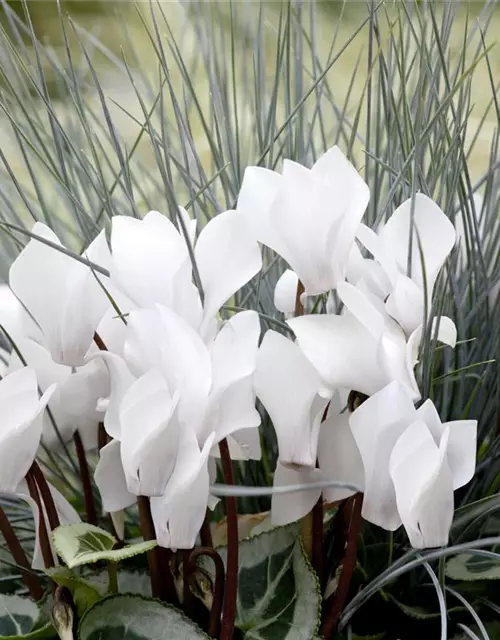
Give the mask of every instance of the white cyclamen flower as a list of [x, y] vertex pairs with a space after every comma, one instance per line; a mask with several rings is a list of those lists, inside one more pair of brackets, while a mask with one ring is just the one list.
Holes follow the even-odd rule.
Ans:
[[[61, 447], [60, 439], [67, 443], [78, 429], [85, 449], [93, 449], [97, 447], [98, 424], [102, 421], [104, 413], [96, 409], [99, 399], [109, 394], [109, 375], [104, 363], [95, 360], [75, 369], [71, 367], [54, 362], [49, 351], [43, 346], [28, 338], [17, 339], [16, 346], [27, 365], [35, 371], [39, 387], [43, 393], [56, 383], [57, 387], [52, 394], [48, 406], [51, 416], [45, 411], [43, 419], [42, 442], [51, 450]], [[8, 372], [17, 371], [24, 366], [16, 352], [12, 352]]]
[[[244, 216], [236, 211], [227, 211], [216, 216], [203, 228], [193, 248], [194, 255], [205, 297], [203, 307], [197, 290], [192, 280], [192, 264], [185, 238], [168, 218], [153, 210], [141, 220], [123, 216], [115, 216], [112, 221], [111, 245], [112, 251], [111, 277], [113, 282], [139, 307], [150, 307], [157, 303], [174, 311], [195, 328], [206, 332], [208, 326], [225, 302], [257, 273], [262, 265], [260, 248], [249, 230]], [[188, 225], [190, 220], [184, 212], [183, 218]], [[189, 241], [193, 243], [193, 227]]]
[[289, 339], [270, 329], [265, 335], [258, 353], [254, 384], [257, 395], [269, 414], [277, 436], [279, 453], [279, 460], [281, 464], [289, 467], [314, 469], [316, 465], [320, 424], [331, 394], [326, 390], [319, 375], [297, 345]]
[[[455, 227], [436, 203], [422, 193], [417, 193], [413, 202], [410, 198], [400, 205], [377, 234], [366, 226], [360, 225], [357, 232], [357, 237], [373, 256], [376, 262], [367, 259], [362, 286], [378, 295], [385, 304], [386, 311], [398, 322], [408, 336], [421, 326], [426, 324], [430, 314], [434, 287], [437, 278], [456, 241]], [[408, 269], [411, 262], [411, 270], [408, 275]]]
[[398, 380], [407, 387], [415, 398], [420, 397], [413, 370], [416, 361], [414, 341], [409, 342], [401, 328], [374, 299], [369, 297], [357, 288], [347, 283], [341, 283], [338, 287], [338, 294], [345, 306], [342, 315], [305, 315], [288, 320], [289, 325], [295, 334], [300, 349], [319, 374], [325, 386], [332, 392], [336, 389], [348, 389], [371, 395], [381, 389], [392, 380]]
[[369, 199], [369, 188], [356, 170], [337, 147], [333, 147], [320, 157], [311, 170], [290, 160], [285, 160], [282, 174], [260, 167], [248, 167], [245, 172], [236, 210], [244, 214], [257, 239], [283, 257], [304, 285], [306, 295], [320, 294], [336, 288], [337, 284], [345, 279], [349, 256], [358, 226], [366, 209]]
[[[107, 299], [91, 268], [36, 239], [31, 239], [11, 266], [9, 276], [10, 287], [38, 324], [43, 335], [43, 339], [55, 362], [72, 366], [82, 365], [93, 340], [95, 331], [109, 304]], [[109, 260], [109, 251], [103, 230], [83, 254], [87, 259], [101, 266]], [[36, 223], [32, 229], [33, 233], [57, 245], [62, 246], [58, 238], [48, 227], [41, 223]]]
[[367, 400], [351, 415], [350, 422], [353, 435], [361, 455], [365, 472], [365, 488], [362, 514], [365, 519], [388, 530], [395, 530], [403, 523], [413, 547], [420, 548], [443, 546], [447, 544], [454, 508], [453, 492], [471, 480], [475, 471], [477, 421], [465, 420], [442, 423], [432, 402], [428, 400], [416, 410], [407, 391], [399, 382], [393, 382]]
[[[102, 495], [105, 508], [113, 512], [131, 503], [132, 496], [143, 495], [158, 498], [154, 502], [159, 527], [166, 526], [167, 519], [173, 530], [162, 529], [161, 540], [173, 547], [184, 547], [173, 531], [177, 528], [191, 531], [186, 540], [196, 536], [208, 504], [208, 457], [214, 444], [227, 437], [232, 453], [237, 450], [241, 457], [260, 458], [260, 448], [257, 427], [260, 423], [260, 415], [256, 410], [252, 379], [255, 368], [260, 326], [257, 314], [251, 310], [237, 314], [223, 325], [213, 340], [207, 345], [188, 323], [169, 309], [158, 305], [155, 309], [134, 310], [129, 315], [124, 350], [125, 360], [114, 354], [101, 353], [111, 373], [111, 393], [104, 423], [109, 434], [116, 439], [102, 450], [96, 473], [96, 480]], [[183, 510], [171, 505], [186, 505], [189, 499], [194, 507]]]
[[[38, 536], [38, 522], [40, 515], [36, 504], [29, 494], [25, 480], [25, 477], [33, 463], [40, 443], [45, 408], [56, 390], [56, 385], [51, 385], [39, 399], [36, 375], [32, 368], [25, 367], [4, 377], [0, 382], [0, 410], [2, 417], [0, 424], [0, 493], [14, 495], [28, 502], [33, 512], [36, 527], [35, 550], [32, 564], [36, 568], [43, 567]], [[79, 521], [78, 515], [57, 490], [49, 485], [58, 512], [63, 523]]]

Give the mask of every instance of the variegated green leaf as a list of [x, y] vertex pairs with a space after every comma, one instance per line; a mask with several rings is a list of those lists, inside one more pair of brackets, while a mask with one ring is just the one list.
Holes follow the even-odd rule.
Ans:
[[7, 638], [10, 640], [40, 640], [55, 637], [55, 631], [49, 623], [37, 628], [36, 627], [41, 614], [38, 605], [28, 598], [15, 595], [8, 595], [0, 594], [0, 640]]
[[126, 546], [119, 549], [112, 549], [117, 541], [110, 533], [95, 526], [85, 523], [74, 524], [61, 526], [53, 531], [53, 542], [58, 554], [69, 568], [97, 562], [102, 560], [116, 562], [148, 551], [156, 546], [156, 541], [148, 541]]
[[[240, 631], [239, 637], [248, 640], [309, 640], [318, 632], [321, 598], [317, 578], [304, 554], [299, 536], [298, 525], [290, 525], [286, 527], [279, 527], [241, 542], [239, 548], [239, 565], [237, 615], [236, 623]], [[226, 547], [217, 549], [226, 563]], [[211, 572], [209, 561], [203, 561], [204, 567]]]
[[500, 579], [500, 561], [493, 557], [468, 554], [460, 554], [449, 560], [446, 566], [446, 572], [449, 577], [455, 580], [463, 580], [468, 581]]
[[135, 595], [117, 595], [105, 598], [92, 607], [81, 619], [78, 636], [79, 640], [208, 640], [208, 636], [195, 624], [174, 608], [158, 601]]

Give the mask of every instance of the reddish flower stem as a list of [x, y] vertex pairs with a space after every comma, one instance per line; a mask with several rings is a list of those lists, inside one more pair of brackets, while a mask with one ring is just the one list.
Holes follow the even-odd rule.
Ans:
[[305, 291], [303, 283], [299, 280], [297, 287], [296, 297], [295, 304], [295, 316], [302, 316], [304, 313], [304, 307], [301, 301], [301, 296], [304, 292]]
[[101, 421], [98, 426], [98, 451], [100, 452], [103, 447], [110, 441], [110, 439], [107, 434], [103, 423]]
[[342, 569], [337, 589], [334, 595], [325, 602], [325, 610], [328, 610], [323, 623], [321, 627], [320, 634], [325, 640], [332, 638], [337, 628], [338, 622], [348, 596], [352, 578], [356, 565], [357, 551], [357, 547], [361, 524], [361, 512], [363, 496], [359, 493], [351, 498], [352, 504], [352, 508], [349, 531], [344, 556], [342, 563]]
[[207, 631], [210, 638], [218, 638], [220, 631], [222, 606], [224, 597], [224, 587], [225, 575], [224, 564], [221, 557], [213, 548], [205, 547], [195, 549], [191, 553], [189, 559], [190, 566], [193, 571], [196, 567], [196, 559], [200, 556], [205, 555], [211, 558], [215, 566], [215, 580], [213, 588], [213, 600], [210, 612], [208, 627]]
[[54, 559], [47, 530], [42, 503], [35, 478], [31, 471], [26, 475], [26, 480], [31, 498], [34, 500], [38, 508], [39, 514], [38, 537], [43, 559], [46, 568], [54, 567]]
[[36, 577], [31, 570], [30, 564], [25, 554], [21, 544], [2, 507], [0, 505], [0, 530], [4, 538], [15, 563], [17, 564], [21, 572], [23, 580], [28, 588], [31, 597], [35, 600], [41, 600], [43, 596], [43, 590]]
[[190, 587], [190, 576], [191, 570], [190, 559], [190, 555], [194, 549], [186, 550], [185, 549], [180, 551], [182, 562], [183, 593], [183, 608], [185, 613], [189, 618], [193, 619], [196, 606], [195, 599]]
[[[145, 541], [154, 540], [156, 539], [154, 524], [152, 519], [149, 498], [145, 496], [139, 496], [137, 501], [139, 510], [140, 527], [142, 535]], [[147, 553], [148, 563], [152, 594], [153, 598], [161, 598], [161, 574], [157, 549], [156, 547]]]
[[50, 528], [53, 532], [60, 524], [59, 516], [55, 505], [54, 500], [48, 484], [42, 471], [35, 459], [27, 475], [32, 475], [36, 483], [43, 503], [45, 507]]
[[95, 332], [94, 335], [94, 341], [97, 347], [102, 351], [106, 351], [108, 350], [104, 342], [97, 332]]
[[202, 547], [206, 547], [213, 548], [213, 540], [212, 535], [209, 518], [209, 514], [208, 509], [200, 531], [200, 535]]
[[321, 496], [320, 496], [312, 511], [312, 544], [311, 563], [313, 568], [317, 575], [320, 584], [321, 592], [323, 592], [324, 582], [323, 560], [324, 550], [324, 529], [323, 500]]
[[[236, 615], [236, 611], [238, 580], [238, 534], [237, 503], [235, 497], [230, 496], [225, 499], [227, 523], [227, 557], [225, 591], [221, 629], [220, 640], [233, 640], [233, 635]], [[219, 444], [224, 481], [228, 485], [234, 484], [234, 479], [231, 459], [227, 440], [223, 439]]]
[[78, 429], [73, 436], [78, 460], [83, 490], [84, 501], [87, 523], [94, 525], [97, 525], [97, 515], [95, 505], [90, 472], [82, 440]]

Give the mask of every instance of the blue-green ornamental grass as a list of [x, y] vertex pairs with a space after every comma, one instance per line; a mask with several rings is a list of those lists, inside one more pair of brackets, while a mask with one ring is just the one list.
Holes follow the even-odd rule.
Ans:
[[83, 28], [69, 6], [54, 6], [58, 35], [48, 43], [40, 32], [39, 14], [23, 3], [15, 10], [3, 0], [0, 43], [0, 192], [2, 376], [0, 383], [0, 638], [281, 640], [467, 638], [494, 639], [499, 635], [500, 523], [500, 225], [495, 4], [423, 3], [217, 2], [142, 3], [102, 15], [103, 24], [112, 24], [113, 38]]

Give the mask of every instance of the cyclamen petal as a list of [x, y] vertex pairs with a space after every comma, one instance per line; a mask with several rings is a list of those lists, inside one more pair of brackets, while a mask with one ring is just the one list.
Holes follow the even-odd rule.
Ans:
[[111, 513], [119, 511], [128, 507], [136, 502], [136, 496], [128, 491], [126, 479], [121, 458], [121, 446], [119, 440], [112, 440], [101, 449], [100, 454], [99, 461], [95, 469], [94, 478], [102, 499], [102, 505], [104, 510]]
[[120, 435], [122, 464], [129, 492], [136, 495], [155, 496], [162, 495], [176, 463], [180, 429], [177, 413], [178, 396], [172, 397], [162, 375], [156, 370], [151, 370], [135, 382], [128, 390], [121, 404], [119, 414], [121, 429]]
[[274, 331], [268, 331], [263, 340], [258, 356], [254, 382], [257, 395], [271, 417], [277, 436], [279, 448], [279, 458], [282, 464], [314, 468], [316, 464], [319, 425], [328, 400], [320, 396], [323, 386], [317, 372], [308, 361], [297, 345]]
[[[33, 238], [26, 246], [11, 266], [9, 280], [11, 288], [35, 319], [40, 327], [47, 345], [55, 362], [75, 366], [81, 365], [92, 342], [95, 330], [109, 304], [94, 274], [90, 268], [67, 255]], [[106, 255], [107, 247], [103, 231], [88, 248], [85, 254], [88, 259], [100, 258]], [[42, 223], [36, 223], [32, 229], [33, 233], [48, 240], [57, 245], [62, 246], [56, 235]]]
[[297, 291], [299, 280], [297, 274], [288, 268], [281, 276], [276, 284], [274, 294], [274, 304], [277, 309], [286, 315], [293, 314], [295, 310]]
[[[294, 493], [282, 494], [277, 493], [273, 494], [271, 504], [271, 519], [273, 526], [278, 526], [285, 525], [298, 520], [307, 515], [312, 509], [317, 502], [321, 494], [321, 489], [315, 488]], [[307, 484], [318, 482], [324, 479], [320, 469], [291, 469], [284, 466], [278, 462], [274, 475], [273, 487]]]
[[[344, 482], [363, 488], [364, 484], [364, 469], [361, 457], [349, 423], [350, 414], [346, 413], [339, 415], [330, 416], [321, 424], [318, 445], [318, 465], [324, 480]], [[323, 490], [323, 497], [326, 502], [333, 502], [342, 500], [355, 494], [354, 490], [331, 487]]]
[[175, 468], [164, 493], [161, 497], [151, 499], [151, 510], [159, 545], [171, 549], [191, 549], [195, 545], [197, 536], [205, 517], [209, 496], [209, 484], [208, 457], [214, 441], [214, 434], [209, 435], [201, 451], [195, 433], [188, 428], [182, 431], [179, 443], [178, 453]]
[[408, 393], [400, 383], [394, 381], [365, 401], [350, 417], [351, 430], [362, 459], [365, 475], [365, 489], [362, 512], [365, 519], [388, 530], [396, 530], [401, 524], [401, 517], [397, 508], [395, 491], [389, 472], [389, 463], [394, 446], [411, 421], [415, 420], [415, 409]]
[[[269, 246], [286, 260], [303, 284], [307, 295], [317, 295], [335, 288], [345, 277], [356, 231], [370, 198], [368, 187], [353, 167], [337, 147], [333, 147], [318, 160], [311, 170], [289, 160], [284, 161], [282, 176], [254, 167], [246, 168], [238, 208], [247, 218], [254, 229], [259, 241]], [[263, 184], [262, 196], [259, 188]]]
[[39, 400], [35, 371], [26, 367], [8, 375], [0, 381], [0, 409], [2, 416], [0, 423], [0, 492], [15, 493], [19, 484], [24, 478], [35, 458], [41, 438], [43, 421], [43, 413], [52, 395], [56, 389], [55, 385], [50, 386]]
[[157, 303], [172, 307], [174, 294], [172, 281], [177, 273], [187, 264], [184, 284], [187, 286], [191, 279], [189, 255], [185, 241], [175, 226], [167, 217], [156, 211], [151, 211], [141, 220], [125, 216], [115, 216], [112, 220], [111, 245], [112, 257], [111, 278], [122, 291], [139, 306], [147, 307]]
[[394, 446], [390, 459], [390, 472], [394, 485], [398, 510], [413, 548], [441, 547], [447, 544], [454, 508], [452, 475], [446, 460], [446, 455], [448, 432], [444, 434], [441, 442], [438, 446], [423, 421], [417, 420], [405, 430]]
[[262, 266], [261, 250], [256, 240], [251, 233], [244, 215], [237, 211], [227, 211], [214, 217], [202, 230], [195, 245], [195, 257], [204, 292], [204, 328], [219, 311], [223, 304], [228, 300], [255, 275], [259, 272]]

